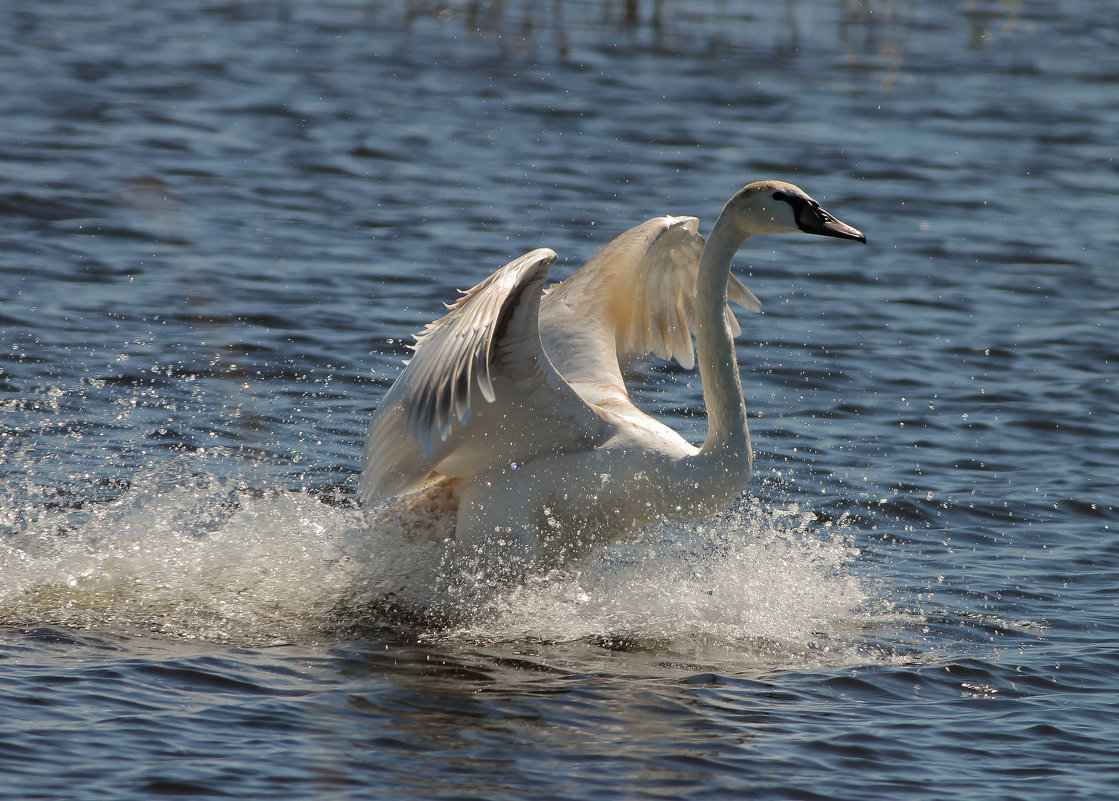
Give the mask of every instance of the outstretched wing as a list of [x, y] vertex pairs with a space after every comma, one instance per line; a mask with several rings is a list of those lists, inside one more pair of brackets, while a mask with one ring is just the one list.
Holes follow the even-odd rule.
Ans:
[[433, 475], [470, 476], [513, 463], [519, 463], [545, 452], [555, 453], [591, 447], [608, 437], [608, 427], [597, 412], [583, 400], [554, 368], [542, 346], [538, 327], [541, 291], [556, 254], [549, 249], [538, 249], [514, 260], [463, 294], [444, 317], [428, 325], [417, 338], [413, 357], [384, 398], [370, 425], [364, 451], [361, 495], [364, 502], [374, 503], [418, 486]]
[[[621, 365], [652, 352], [665, 360], [674, 359], [687, 370], [695, 366], [692, 332], [695, 318], [696, 278], [704, 243], [696, 218], [663, 216], [649, 220], [616, 237], [567, 280], [549, 289], [541, 305], [541, 335], [546, 350], [558, 370], [589, 403], [629, 402], [621, 373]], [[728, 283], [728, 299], [747, 309], [760, 311], [760, 301], [732, 275]], [[726, 311], [727, 325], [736, 336], [740, 329], [729, 307]]]

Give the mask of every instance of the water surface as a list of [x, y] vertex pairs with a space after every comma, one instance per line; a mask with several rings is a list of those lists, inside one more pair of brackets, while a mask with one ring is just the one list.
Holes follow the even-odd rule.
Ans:
[[[1117, 39], [1106, 2], [978, 3], [950, 14], [939, 4], [745, 4], [668, 3], [669, 21], [628, 28], [591, 7], [565, 3], [562, 27], [514, 9], [471, 30], [461, 15], [407, 19], [399, 7], [337, 0], [329, 3], [3, 3], [0, 204], [6, 231], [0, 255], [0, 795], [15, 798], [760, 798], [1111, 798], [1115, 784], [1119, 455], [1119, 292]], [[523, 251], [546, 245], [561, 253], [560, 279], [620, 231], [660, 213], [699, 215], [704, 231], [739, 185], [765, 176], [794, 181], [871, 238], [868, 246], [796, 237], [752, 241], [735, 263], [765, 312], [744, 317], [738, 352], [756, 452], [755, 476], [733, 508], [707, 521], [652, 527], [562, 572], [466, 604], [453, 564], [368, 526], [355, 494], [363, 431], [417, 331], [464, 288]], [[704, 434], [699, 376], [653, 361], [633, 378], [638, 401], [696, 441]]]

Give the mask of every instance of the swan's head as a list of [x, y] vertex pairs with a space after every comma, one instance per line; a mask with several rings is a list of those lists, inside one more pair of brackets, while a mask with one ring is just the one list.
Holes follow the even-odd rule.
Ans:
[[798, 187], [790, 183], [769, 180], [752, 183], [739, 190], [727, 203], [722, 215], [731, 220], [744, 236], [801, 232], [866, 242], [866, 237], [857, 229], [837, 219], [821, 207], [819, 203]]

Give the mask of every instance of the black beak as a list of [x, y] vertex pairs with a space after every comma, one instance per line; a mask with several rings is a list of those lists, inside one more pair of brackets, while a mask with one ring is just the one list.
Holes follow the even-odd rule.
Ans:
[[804, 204], [800, 209], [797, 218], [797, 223], [800, 229], [807, 233], [858, 241], [866, 243], [866, 237], [861, 231], [835, 218], [820, 206], [816, 205]]

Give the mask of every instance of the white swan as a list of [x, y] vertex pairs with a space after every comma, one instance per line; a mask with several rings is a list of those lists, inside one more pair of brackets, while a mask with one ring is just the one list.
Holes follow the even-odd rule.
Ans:
[[[380, 521], [396, 520], [407, 537], [454, 538], [464, 546], [514, 560], [565, 559], [625, 535], [656, 519], [698, 518], [724, 508], [741, 492], [750, 474], [752, 454], [733, 338], [738, 326], [726, 305], [728, 298], [755, 310], [758, 300], [731, 275], [732, 258], [751, 235], [803, 232], [866, 242], [863, 233], [831, 216], [798, 187], [775, 180], [746, 185], [728, 201], [704, 244], [695, 217], [657, 217], [619, 236], [570, 278], [541, 294], [556, 253], [540, 248], [513, 260], [471, 289], [417, 337], [414, 355], [382, 401], [367, 434], [360, 491], [364, 505], [379, 508]], [[694, 363], [689, 327], [694, 329], [708, 418], [708, 435], [699, 448], [633, 405], [623, 382], [620, 360], [652, 352], [691, 368]]]

